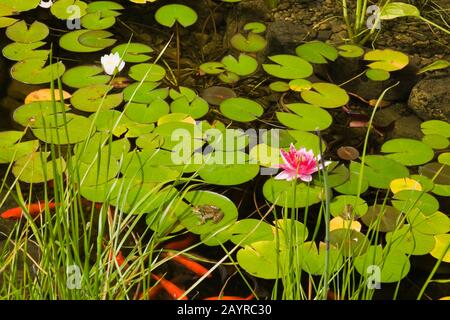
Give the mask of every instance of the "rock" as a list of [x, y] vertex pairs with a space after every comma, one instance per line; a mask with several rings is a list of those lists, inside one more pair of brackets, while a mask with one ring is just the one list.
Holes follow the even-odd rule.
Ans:
[[266, 38], [268, 42], [267, 53], [270, 54], [283, 54], [292, 53], [297, 46], [304, 40], [308, 33], [309, 29], [305, 25], [295, 22], [291, 22], [277, 21], [269, 23], [267, 27]]
[[408, 107], [412, 110], [423, 120], [429, 120], [436, 119], [450, 122], [450, 92], [449, 88], [450, 76], [448, 73], [444, 75], [428, 77], [422, 80], [413, 88], [408, 101]]
[[421, 131], [421, 126], [422, 120], [413, 114], [412, 115], [406, 116], [400, 118], [395, 121], [395, 126], [392, 132], [387, 136], [391, 139], [396, 138], [408, 138], [420, 140], [423, 135]]

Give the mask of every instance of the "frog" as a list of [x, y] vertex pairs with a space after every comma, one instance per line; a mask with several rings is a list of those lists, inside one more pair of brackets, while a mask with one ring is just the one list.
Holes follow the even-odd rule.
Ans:
[[224, 214], [221, 210], [221, 209], [213, 205], [208, 205], [202, 204], [204, 205], [198, 205], [193, 207], [192, 211], [197, 215], [198, 215], [201, 220], [199, 224], [200, 225], [202, 225], [211, 220], [215, 224], [219, 223], [223, 218]]

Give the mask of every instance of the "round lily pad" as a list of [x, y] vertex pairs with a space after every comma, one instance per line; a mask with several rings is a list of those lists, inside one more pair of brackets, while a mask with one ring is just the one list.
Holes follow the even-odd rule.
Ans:
[[390, 73], [384, 70], [378, 69], [368, 69], [366, 72], [366, 76], [370, 79], [374, 81], [384, 81], [389, 79], [390, 77]]
[[239, 81], [240, 79], [240, 77], [236, 74], [232, 72], [226, 71], [222, 73], [218, 76], [218, 77], [221, 81], [227, 84], [233, 84]]
[[239, 32], [233, 36], [230, 40], [231, 45], [236, 49], [242, 52], [246, 52], [251, 53], [258, 52], [264, 50], [267, 45], [267, 41], [263, 37], [258, 34], [254, 33], [249, 33], [247, 37]]
[[103, 68], [93, 65], [88, 66], [78, 66], [70, 69], [65, 72], [62, 78], [62, 82], [67, 85], [74, 88], [80, 88], [89, 86], [94, 85], [100, 85], [108, 83], [112, 77], [103, 74]]
[[433, 249], [430, 253], [434, 258], [439, 259], [440, 259], [445, 262], [450, 263], [450, 234], [439, 234], [441, 235], [436, 235], [434, 236], [435, 240], [435, 245]]
[[[400, 178], [404, 178], [409, 176], [409, 170], [403, 165], [395, 160], [385, 157], [387, 156], [373, 155], [367, 155], [365, 158], [364, 176], [366, 177], [368, 182], [371, 187], [383, 189], [388, 189], [392, 180]], [[355, 162], [355, 170], [360, 170], [360, 164]]]
[[66, 105], [62, 105], [59, 103], [54, 104], [50, 101], [37, 101], [31, 103], [22, 105], [14, 111], [13, 116], [14, 121], [25, 127], [29, 126], [33, 127], [35, 123], [36, 119], [49, 115], [54, 115], [52, 114], [59, 113], [67, 112], [71, 109]]
[[[325, 242], [320, 242], [318, 248], [315, 242], [311, 241], [312, 242], [305, 242], [302, 246], [300, 252], [301, 262], [302, 269], [309, 274], [318, 276], [324, 274], [325, 270], [325, 264], [327, 251]], [[329, 257], [329, 265], [328, 272], [331, 274], [339, 270], [343, 263], [343, 256], [336, 247], [330, 246], [328, 251]]]
[[165, 69], [157, 64], [146, 63], [142, 63], [132, 66], [130, 69], [129, 76], [133, 79], [137, 81], [141, 81], [156, 82], [161, 80], [165, 77], [166, 73]]
[[309, 186], [304, 183], [297, 183], [294, 185], [290, 182], [283, 180], [275, 180], [274, 178], [270, 178], [263, 186], [263, 193], [265, 198], [271, 203], [275, 203], [280, 206], [291, 208], [301, 208], [311, 206], [319, 202], [324, 198], [323, 189], [317, 186]]
[[237, 60], [233, 55], [229, 55], [224, 57], [221, 62], [224, 66], [227, 71], [232, 72], [240, 76], [246, 76], [251, 74], [255, 72], [258, 67], [258, 63], [256, 59], [248, 55], [244, 54], [240, 54]]
[[157, 98], [149, 104], [145, 104], [133, 103], [128, 104], [126, 108], [125, 113], [131, 120], [141, 123], [150, 123], [158, 121], [159, 118], [169, 113], [170, 110], [169, 105], [164, 99]]
[[47, 43], [39, 41], [38, 42], [28, 43], [19, 43], [15, 42], [8, 45], [3, 48], [2, 52], [5, 57], [10, 60], [19, 61], [27, 59], [35, 59], [46, 60], [49, 55], [50, 51], [48, 50], [34, 50], [41, 47]]
[[53, 15], [59, 19], [64, 20], [75, 19], [79, 19], [86, 14], [87, 5], [84, 1], [78, 0], [58, 0], [52, 5], [50, 10]]
[[345, 257], [356, 257], [365, 253], [369, 246], [370, 242], [365, 235], [355, 230], [350, 229], [337, 229], [330, 232], [330, 244], [334, 245], [341, 253]]
[[[319, 137], [315, 134], [312, 133], [299, 130], [288, 130], [289, 135], [294, 138], [295, 142], [294, 141], [294, 145], [297, 149], [301, 148], [305, 148], [308, 150], [312, 150], [315, 155], [319, 154], [320, 149], [319, 145], [320, 141]], [[322, 145], [322, 150], [324, 151], [326, 150], [326, 146], [324, 141], [321, 141]]]
[[206, 74], [216, 75], [219, 74], [223, 73], [225, 71], [225, 67], [222, 63], [218, 62], [208, 62], [201, 64], [199, 67], [200, 70]]
[[156, 11], [155, 16], [155, 20], [160, 24], [167, 27], [173, 27], [177, 21], [180, 25], [184, 27], [188, 27], [192, 25], [197, 21], [198, 17], [195, 11], [189, 7], [185, 5], [177, 4], [169, 4], [161, 7]]
[[334, 84], [328, 83], [313, 83], [311, 87], [315, 90], [303, 91], [301, 92], [301, 96], [304, 101], [313, 105], [319, 106], [325, 108], [336, 108], [344, 105], [348, 103], [349, 97], [346, 91], [342, 89], [338, 86]]
[[[91, 30], [81, 29], [82, 30], [77, 30], [69, 32], [64, 35], [59, 39], [59, 43], [60, 47], [64, 49], [72, 52], [83, 53], [87, 53], [100, 51], [107, 47], [99, 47], [83, 45], [79, 40], [82, 35], [92, 32]], [[91, 41], [86, 41], [91, 44]]]
[[369, 227], [382, 232], [387, 232], [392, 231], [398, 229], [402, 224], [403, 226], [404, 219], [399, 210], [391, 206], [385, 205], [377, 205], [379, 204], [369, 207], [368, 211], [361, 219], [364, 224]]
[[341, 195], [334, 198], [330, 204], [330, 211], [334, 217], [340, 216], [348, 220], [357, 219], [365, 215], [368, 210], [368, 206], [366, 202], [362, 199], [358, 197], [350, 195]]
[[279, 250], [276, 241], [259, 241], [246, 246], [237, 252], [237, 260], [240, 266], [248, 273], [256, 277], [266, 279], [275, 279], [280, 278], [283, 274], [279, 261], [281, 261], [279, 255]]
[[416, 140], [403, 138], [399, 138], [390, 140], [384, 143], [381, 148], [381, 152], [388, 153], [386, 157], [393, 159], [407, 166], [414, 166], [423, 164], [428, 162], [433, 159], [434, 153], [431, 147], [424, 143]]
[[431, 195], [427, 193], [421, 191], [411, 190], [404, 190], [395, 194], [392, 202], [393, 206], [405, 213], [408, 214], [413, 210], [420, 210], [424, 214], [429, 215], [435, 213], [439, 208], [439, 203], [437, 199]]
[[325, 110], [319, 107], [307, 104], [299, 103], [289, 104], [287, 106], [290, 110], [294, 112], [295, 114], [283, 112], [277, 112], [276, 115], [279, 121], [286, 126], [295, 129], [306, 131], [324, 130], [330, 126], [332, 122], [332, 118], [330, 114]]
[[209, 145], [216, 150], [228, 151], [241, 150], [247, 146], [249, 142], [249, 137], [243, 130], [237, 129], [226, 129], [223, 131], [216, 129], [208, 129], [205, 133]]
[[117, 40], [113, 39], [109, 38], [115, 34], [112, 33], [107, 31], [101, 30], [90, 30], [87, 32], [85, 32], [79, 35], [78, 40], [79, 43], [84, 46], [104, 49], [110, 46], [114, 45]]
[[313, 69], [310, 63], [303, 59], [299, 57], [291, 55], [276, 55], [268, 57], [271, 61], [275, 62], [277, 64], [263, 64], [263, 69], [269, 74], [276, 77], [284, 79], [296, 79], [309, 77], [313, 73]]
[[337, 59], [338, 53], [336, 49], [332, 46], [326, 43], [319, 41], [311, 41], [313, 42], [306, 43], [301, 45], [296, 48], [296, 54], [304, 59], [309, 62], [319, 64], [325, 64], [329, 61], [333, 61]]
[[435, 238], [431, 235], [427, 235], [417, 231], [409, 225], [404, 225], [402, 228], [386, 234], [386, 240], [388, 244], [392, 250], [396, 250], [402, 252], [406, 254], [419, 255], [423, 255], [431, 252], [435, 245]]
[[361, 47], [354, 45], [342, 45], [338, 47], [338, 54], [343, 57], [348, 58], [356, 58], [361, 57], [364, 53], [364, 49], [361, 48]]
[[[47, 161], [47, 159], [51, 152], [34, 152], [16, 161], [12, 169], [12, 173], [21, 181], [28, 183], [39, 183], [48, 181], [53, 180], [55, 171], [62, 175], [65, 170], [66, 166], [65, 162], [63, 158], [59, 158]], [[56, 166], [54, 169], [54, 163]]]
[[348, 180], [344, 183], [338, 186], [334, 187], [335, 190], [341, 193], [351, 195], [356, 195], [364, 193], [368, 189], [369, 185], [367, 179], [364, 175], [360, 180], [360, 164], [353, 161], [351, 161], [349, 168], [350, 175]]
[[223, 101], [220, 105], [220, 111], [229, 119], [241, 122], [249, 122], [255, 120], [263, 114], [264, 110], [262, 106], [258, 103], [249, 99], [243, 98], [230, 98]]
[[107, 29], [113, 26], [116, 22], [116, 18], [113, 16], [102, 16], [102, 12], [95, 12], [93, 13], [89, 13], [85, 15], [81, 18], [81, 25], [85, 28], [91, 30], [102, 30]]
[[209, 106], [207, 102], [200, 97], [196, 97], [191, 103], [186, 97], [180, 97], [172, 102], [170, 106], [172, 112], [177, 113], [184, 113], [190, 115], [192, 118], [197, 119], [201, 118], [207, 114], [209, 110]]
[[305, 79], [294, 79], [289, 82], [289, 89], [297, 92], [301, 92], [305, 90], [310, 90], [312, 87], [312, 85], [310, 81]]
[[409, 63], [409, 59], [407, 55], [401, 52], [389, 49], [385, 49], [383, 50], [374, 50], [367, 52], [364, 56], [364, 60], [369, 61], [374, 61], [367, 66], [373, 69], [378, 69], [383, 70], [389, 72], [400, 70], [404, 68]]
[[65, 72], [65, 67], [63, 63], [59, 62], [46, 66], [46, 60], [36, 59], [27, 59], [16, 63], [12, 66], [11, 71], [11, 75], [14, 79], [27, 84], [39, 84], [48, 83], [56, 79], [61, 76]]
[[125, 101], [129, 101], [137, 103], [143, 103], [147, 104], [153, 101], [158, 98], [164, 100], [168, 97], [169, 93], [169, 88], [157, 88], [160, 84], [157, 82], [147, 82], [139, 83], [141, 82], [136, 82], [127, 87], [123, 92]]
[[445, 214], [439, 211], [437, 211], [430, 215], [425, 215], [418, 210], [410, 212], [407, 216], [408, 223], [409, 223], [413, 229], [424, 234], [436, 235], [437, 234], [444, 234], [450, 231], [450, 218]]
[[115, 47], [110, 51], [113, 53], [119, 53], [123, 61], [133, 63], [141, 63], [146, 61], [150, 59], [150, 57], [148, 54], [153, 52], [153, 49], [149, 46], [145, 44], [141, 43], [125, 43], [119, 45]]
[[447, 148], [450, 144], [450, 142], [448, 138], [439, 134], [427, 134], [429, 135], [425, 135], [422, 139], [422, 141], [434, 149], [443, 149]]
[[279, 92], [285, 92], [290, 90], [290, 87], [288, 83], [283, 81], [275, 81], [270, 84], [269, 87], [272, 91]]
[[74, 93], [71, 99], [71, 103], [74, 108], [87, 112], [95, 112], [100, 109], [101, 110], [105, 110], [112, 109], [120, 105], [123, 100], [123, 93], [107, 94], [111, 91], [112, 87], [108, 85], [93, 85], [79, 89]]
[[180, 86], [179, 89], [180, 90], [170, 89], [169, 93], [169, 97], [170, 95], [171, 99], [176, 100], [182, 97], [186, 98], [189, 103], [190, 103], [197, 97], [197, 93], [193, 90], [187, 87]]
[[10, 39], [16, 42], [28, 44], [40, 41], [46, 38], [49, 34], [49, 30], [47, 26], [39, 21], [35, 21], [28, 27], [25, 21], [22, 20], [10, 26], [6, 30], [6, 36]]
[[450, 124], [444, 121], [440, 120], [428, 120], [430, 121], [426, 121], [421, 124], [421, 128], [422, 132], [426, 135], [435, 134], [441, 135], [447, 138], [450, 138]]
[[263, 23], [257, 22], [248, 22], [250, 23], [246, 23], [243, 28], [245, 31], [249, 31], [255, 33], [263, 33], [266, 31], [266, 27]]

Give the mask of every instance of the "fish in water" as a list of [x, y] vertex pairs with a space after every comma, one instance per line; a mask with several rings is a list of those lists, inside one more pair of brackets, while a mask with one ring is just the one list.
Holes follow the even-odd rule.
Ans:
[[[24, 214], [23, 208], [19, 206], [19, 207], [12, 208], [0, 214], [0, 217], [5, 219], [9, 219], [16, 220], [22, 218]], [[29, 214], [33, 217], [34, 217], [41, 213], [41, 212], [45, 210], [45, 204], [44, 200], [39, 202], [30, 204], [26, 207]], [[54, 209], [57, 205], [53, 202], [49, 202], [48, 205], [49, 209]]]
[[221, 210], [221, 209], [215, 206], [211, 205], [199, 205], [193, 207], [193, 212], [199, 216], [201, 220], [200, 225], [204, 224], [208, 221], [211, 220], [216, 224], [222, 220], [224, 216], [224, 214]]

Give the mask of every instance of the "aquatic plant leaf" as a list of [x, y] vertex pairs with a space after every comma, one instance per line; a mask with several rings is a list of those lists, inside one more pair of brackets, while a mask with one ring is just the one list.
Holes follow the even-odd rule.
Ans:
[[165, 77], [166, 73], [165, 69], [157, 64], [145, 63], [140, 63], [142, 64], [135, 65], [130, 68], [129, 75], [131, 78], [137, 81], [141, 81], [156, 82], [161, 80]]
[[416, 180], [405, 177], [406, 178], [400, 178], [392, 180], [389, 185], [390, 190], [395, 194], [401, 191], [406, 190], [414, 190], [421, 191], [423, 190], [421, 184], [417, 181]]
[[186, 28], [192, 25], [197, 21], [198, 17], [196, 12], [188, 6], [179, 4], [169, 4], [161, 7], [156, 11], [155, 16], [155, 20], [160, 24], [167, 27], [173, 27], [177, 23]]
[[305, 90], [309, 90], [312, 88], [312, 84], [309, 80], [303, 79], [294, 79], [289, 82], [289, 89], [297, 92], [301, 92]]
[[248, 145], [249, 141], [249, 137], [243, 130], [239, 129], [226, 129], [223, 131], [216, 129], [212, 129], [207, 131], [206, 131], [205, 135], [209, 145], [215, 150], [226, 151], [242, 150]]
[[384, 70], [380, 69], [368, 69], [366, 72], [366, 76], [370, 79], [374, 81], [384, 81], [389, 79], [390, 77], [390, 73]]
[[[238, 217], [238, 211], [234, 203], [229, 199], [223, 195], [210, 191], [196, 190], [185, 193], [184, 200], [190, 204], [186, 211], [178, 213], [177, 217], [181, 222], [190, 232], [203, 235], [203, 240], [209, 236], [220, 238], [220, 234], [226, 232], [225, 230], [235, 223]], [[197, 213], [193, 210], [197, 207], [206, 206], [206, 212], [201, 211]]]
[[370, 242], [367, 237], [363, 234], [355, 230], [341, 229], [337, 229], [330, 232], [330, 244], [336, 247], [344, 257], [356, 257], [364, 254], [367, 250], [370, 244]]
[[252, 32], [256, 34], [257, 33], [263, 33], [266, 31], [266, 27], [263, 23], [257, 22], [249, 22], [251, 23], [246, 23], [243, 28], [246, 31]]
[[275, 81], [270, 84], [269, 87], [272, 91], [279, 92], [285, 92], [290, 90], [290, 87], [288, 83], [287, 82], [279, 81]]
[[401, 252], [384, 248], [384, 249], [380, 246], [373, 246], [375, 245], [369, 247], [365, 254], [355, 258], [354, 264], [356, 269], [360, 275], [366, 278], [366, 281], [374, 281], [369, 279], [369, 277], [373, 277], [375, 271], [368, 272], [368, 270], [372, 270], [374, 266], [379, 268], [380, 272], [380, 277], [379, 281], [382, 283], [396, 283], [406, 277], [410, 269], [410, 262], [407, 256]]
[[437, 259], [441, 259], [445, 262], [450, 263], [450, 234], [439, 234], [441, 235], [436, 235], [434, 236], [435, 240], [435, 246], [433, 249], [430, 253], [433, 257]]
[[161, 148], [164, 144], [164, 137], [154, 133], [145, 133], [147, 134], [140, 135], [136, 140], [136, 145], [141, 148], [144, 149], [154, 149]]
[[275, 62], [277, 64], [263, 64], [263, 69], [269, 74], [276, 77], [284, 79], [296, 79], [309, 77], [313, 73], [313, 69], [310, 63], [303, 59], [299, 57], [292, 55], [276, 55], [268, 57], [271, 61]]
[[431, 235], [444, 234], [450, 231], [450, 218], [445, 214], [439, 211], [437, 211], [430, 215], [426, 215], [422, 213], [418, 210], [414, 210], [407, 215], [408, 224], [409, 223], [413, 229], [421, 233]]
[[424, 164], [428, 162], [433, 159], [434, 155], [432, 148], [423, 142], [411, 139], [401, 138], [390, 140], [384, 143], [381, 148], [381, 152], [387, 153], [386, 157], [390, 158], [404, 165], [409, 166], [414, 166]]
[[6, 30], [6, 36], [10, 39], [16, 42], [21, 43], [29, 44], [35, 42], [41, 41], [47, 37], [49, 33], [48, 27], [44, 24], [38, 21], [35, 21], [28, 27], [25, 21], [22, 20], [10, 26]]
[[19, 43], [15, 42], [8, 45], [3, 48], [2, 52], [5, 57], [10, 60], [19, 61], [27, 59], [35, 59], [46, 60], [50, 52], [49, 50], [34, 50], [41, 47], [47, 43], [39, 41], [38, 42], [28, 43]]
[[78, 175], [80, 179], [80, 186], [93, 186], [106, 183], [114, 178], [116, 178], [118, 175], [120, 167], [119, 162], [112, 158], [110, 153], [107, 148], [103, 148], [98, 154], [94, 161], [86, 162], [81, 162], [77, 164]]
[[95, 84], [97, 85], [92, 85], [78, 89], [73, 95], [71, 99], [71, 103], [73, 107], [79, 110], [87, 112], [95, 112], [100, 109], [101, 110], [105, 110], [112, 109], [120, 105], [123, 100], [123, 94], [121, 93], [109, 94], [112, 88], [111, 86], [107, 85], [99, 84]]
[[59, 19], [63, 20], [74, 19], [79, 19], [86, 14], [86, 10], [88, 5], [84, 1], [76, 0], [58, 0], [52, 5], [50, 9], [52, 14]]
[[[62, 158], [53, 159], [47, 162], [47, 159], [51, 152], [33, 152], [22, 158], [17, 160], [13, 165], [12, 172], [16, 178], [23, 182], [30, 183], [39, 183], [48, 181], [53, 180], [55, 171], [59, 174], [63, 174], [66, 168], [65, 160]], [[54, 164], [56, 166], [54, 169]]]
[[33, 140], [24, 142], [14, 143], [9, 144], [4, 142], [4, 135], [0, 135], [0, 164], [10, 164], [11, 162], [26, 156], [34, 152], [36, 152], [40, 145], [39, 140]]
[[417, 73], [417, 74], [421, 74], [426, 72], [444, 69], [448, 68], [450, 66], [450, 62], [446, 60], [437, 60], [432, 63], [420, 69]]
[[37, 118], [32, 129], [33, 134], [42, 141], [52, 144], [73, 144], [86, 140], [90, 134], [88, 129], [91, 128], [91, 120], [82, 116], [69, 113], [65, 115], [59, 113], [55, 115], [46, 115]]
[[383, 20], [387, 20], [394, 19], [400, 17], [408, 17], [406, 16], [420, 17], [420, 13], [419, 9], [415, 6], [410, 4], [399, 2], [391, 2], [384, 5], [380, 13], [380, 19]]
[[290, 208], [302, 208], [310, 206], [320, 202], [324, 196], [322, 188], [317, 186], [309, 186], [304, 183], [297, 183], [294, 190], [292, 183], [284, 180], [276, 180], [273, 178], [268, 179], [263, 186], [263, 192], [265, 199], [271, 203], [276, 203], [278, 206]]
[[244, 54], [240, 54], [237, 60], [233, 55], [228, 55], [222, 58], [221, 62], [224, 66], [227, 71], [237, 74], [239, 76], [247, 76], [255, 72], [258, 67], [258, 63], [256, 59], [248, 55]]
[[87, 12], [92, 13], [97, 12], [101, 12], [105, 14], [110, 14], [107, 12], [111, 11], [122, 10], [125, 8], [122, 5], [116, 2], [112, 1], [96, 1], [89, 3], [87, 8]]
[[393, 206], [404, 213], [408, 214], [412, 211], [416, 210], [420, 210], [424, 215], [430, 215], [434, 213], [439, 210], [439, 203], [437, 199], [430, 194], [415, 190], [406, 190], [398, 192], [394, 195], [394, 199], [391, 201]]
[[241, 151], [227, 152], [217, 151], [210, 154], [204, 155], [205, 163], [199, 171], [200, 177], [208, 183], [216, 185], [222, 185], [226, 186], [231, 185], [238, 185], [251, 180], [259, 173], [259, 165], [249, 161], [249, 156], [245, 153]]
[[250, 150], [249, 155], [251, 159], [257, 161], [261, 166], [274, 168], [278, 168], [277, 166], [282, 163], [282, 159], [280, 155], [280, 148], [275, 148], [263, 143], [256, 145]]
[[421, 124], [421, 129], [424, 135], [429, 135], [434, 134], [441, 135], [447, 138], [450, 138], [450, 123], [440, 120], [428, 120], [430, 121], [426, 121]]
[[389, 72], [400, 70], [407, 66], [409, 62], [409, 57], [405, 54], [401, 52], [389, 49], [385, 49], [383, 50], [376, 50], [370, 51], [364, 55], [364, 60], [369, 61], [375, 61], [368, 65], [369, 68], [376, 69], [380, 69]]
[[287, 106], [290, 110], [294, 112], [295, 114], [283, 112], [276, 112], [277, 119], [284, 125], [291, 128], [306, 131], [324, 130], [330, 126], [332, 122], [332, 118], [330, 114], [325, 110], [319, 107], [307, 104], [299, 103], [289, 104]]
[[160, 187], [155, 183], [143, 182], [136, 178], [126, 177], [128, 178], [123, 178], [117, 179], [116, 186], [111, 192], [111, 196], [110, 196], [112, 204], [122, 212], [129, 214], [140, 214], [149, 212], [160, 189]]
[[36, 59], [27, 59], [18, 62], [12, 66], [11, 71], [11, 76], [16, 80], [28, 84], [39, 84], [48, 83], [60, 77], [65, 72], [65, 67], [63, 63], [59, 62], [46, 66], [46, 60]]
[[238, 221], [229, 228], [226, 233], [230, 234], [228, 239], [236, 245], [244, 246], [249, 245], [255, 242], [264, 241], [270, 241], [274, 239], [272, 230], [272, 226], [266, 222], [255, 219], [243, 219]]
[[223, 115], [232, 120], [243, 122], [249, 122], [255, 120], [263, 114], [264, 110], [262, 106], [258, 103], [249, 99], [243, 98], [230, 98], [223, 101], [220, 105], [220, 110]]
[[402, 252], [406, 254], [417, 255], [422, 255], [430, 253], [433, 249], [435, 245], [435, 240], [433, 236], [424, 234], [411, 227], [410, 225], [404, 225], [403, 227], [397, 230], [390, 232], [386, 234], [386, 239], [387, 243], [392, 250], [396, 250]]
[[25, 1], [21, 0], [0, 0], [0, 5], [13, 9], [13, 12], [17, 12], [28, 11], [32, 9], [35, 9], [39, 4], [41, 0], [29, 0]]
[[0, 16], [0, 28], [4, 28], [10, 26], [20, 20], [14, 18], [8, 17], [6, 17]]
[[79, 35], [78, 40], [79, 43], [84, 46], [89, 47], [104, 49], [115, 44], [117, 40], [109, 38], [115, 34], [107, 31], [101, 30], [90, 30]]
[[313, 83], [312, 87], [315, 91], [311, 90], [307, 91], [302, 91], [301, 96], [304, 101], [310, 104], [325, 108], [336, 108], [347, 104], [349, 100], [349, 96], [346, 91], [342, 89], [338, 86], [334, 84], [330, 83]]
[[99, 11], [99, 12], [92, 13], [88, 13], [81, 18], [81, 25], [85, 28], [91, 30], [102, 30], [107, 29], [113, 26], [116, 22], [116, 18], [113, 16], [106, 16], [106, 17], [101, 14], [103, 13]]
[[168, 97], [169, 93], [169, 88], [163, 88], [155, 89], [159, 86], [159, 82], [146, 82], [140, 83], [136, 82], [128, 86], [123, 92], [125, 101], [129, 101], [135, 103], [143, 103], [148, 104], [158, 98], [164, 100]]
[[282, 268], [278, 262], [281, 261], [277, 244], [275, 241], [259, 241], [246, 246], [237, 252], [237, 261], [244, 270], [255, 277], [266, 279], [279, 279], [283, 274]]
[[172, 102], [170, 106], [171, 111], [175, 113], [184, 113], [190, 115], [192, 118], [197, 119], [201, 118], [207, 114], [209, 110], [209, 106], [207, 102], [203, 99], [197, 96], [190, 104], [188, 99], [184, 97], [180, 97]]
[[201, 64], [199, 67], [200, 71], [205, 72], [203, 73], [207, 74], [215, 75], [223, 73], [225, 71], [225, 67], [222, 63], [218, 62], [208, 62]]
[[238, 50], [242, 52], [253, 53], [261, 51], [265, 49], [267, 45], [267, 41], [263, 37], [258, 34], [254, 33], [249, 33], [247, 37], [239, 32], [233, 36], [230, 40], [231, 46]]
[[1, 132], [0, 133], [0, 144], [3, 145], [11, 145], [17, 142], [23, 137], [25, 133], [21, 131], [3, 131]]
[[[96, 47], [84, 45], [79, 41], [80, 37], [83, 35], [93, 31], [85, 29], [80, 29], [82, 30], [77, 30], [69, 32], [62, 36], [59, 40], [59, 46], [64, 49], [72, 52], [83, 53], [97, 52], [102, 50], [107, 47]], [[114, 39], [108, 39], [109, 43], [112, 41], [109, 41]], [[86, 42], [91, 43], [90, 40]]]
[[226, 71], [220, 74], [219, 74], [218, 78], [223, 82], [227, 84], [233, 84], [239, 81], [240, 79], [240, 78], [236, 73]]
[[[348, 168], [343, 164], [338, 165], [340, 164], [337, 162], [331, 162], [326, 168], [328, 176], [328, 186], [329, 188], [333, 188], [343, 184], [344, 183], [349, 179], [350, 175]], [[315, 185], [322, 186], [323, 186], [323, 182], [321, 177], [317, 176], [313, 179]]]
[[130, 119], [139, 123], [148, 123], [157, 122], [159, 118], [169, 113], [170, 109], [169, 105], [164, 99], [157, 98], [149, 104], [145, 104], [131, 103], [126, 107], [125, 113]]
[[25, 127], [29, 126], [33, 127], [35, 122], [38, 118], [57, 113], [61, 113], [70, 111], [69, 106], [59, 103], [55, 103], [53, 106], [53, 102], [49, 101], [36, 101], [21, 106], [14, 111], [13, 116], [14, 121]]
[[[303, 270], [309, 274], [314, 275], [323, 275], [325, 271], [325, 258], [327, 253], [326, 244], [323, 242], [319, 242], [319, 248], [314, 241], [310, 242], [305, 242], [300, 248], [301, 266]], [[336, 247], [330, 246], [328, 251], [329, 257], [329, 262], [328, 273], [332, 274], [339, 270], [343, 263], [343, 256]]]
[[[294, 138], [294, 145], [297, 149], [301, 148], [305, 148], [308, 150], [312, 150], [316, 155], [319, 154], [320, 149], [319, 145], [320, 141], [319, 137], [315, 134], [309, 132], [298, 130], [288, 130], [289, 135]], [[324, 141], [322, 139], [322, 151], [326, 151], [326, 145]]]
[[388, 232], [393, 231], [397, 229], [403, 225], [404, 221], [403, 216], [400, 211], [395, 208], [391, 206], [387, 205], [375, 204], [377, 205], [370, 206], [367, 213], [361, 218], [362, 222], [369, 228], [374, 228], [382, 232]]
[[438, 162], [447, 166], [450, 166], [450, 152], [443, 152], [445, 153], [441, 153], [438, 157]]
[[141, 43], [125, 43], [119, 45], [115, 47], [110, 51], [113, 53], [119, 53], [123, 61], [133, 63], [141, 63], [146, 61], [152, 58], [148, 54], [154, 51], [151, 47], [145, 44]]
[[[367, 155], [365, 158], [364, 175], [368, 182], [370, 187], [384, 189], [389, 189], [391, 181], [395, 179], [407, 177], [409, 176], [409, 170], [403, 165], [395, 160], [379, 155]], [[355, 162], [355, 170], [360, 170], [360, 164]]]
[[335, 190], [341, 193], [351, 195], [357, 195], [359, 190], [360, 195], [361, 194], [368, 190], [369, 184], [367, 179], [364, 175], [361, 180], [361, 185], [360, 182], [360, 165], [352, 160], [349, 166], [350, 175], [348, 180], [344, 183], [338, 186], [334, 187]]
[[338, 54], [343, 57], [348, 58], [356, 58], [361, 57], [364, 53], [364, 49], [356, 45], [340, 45], [342, 46], [338, 46]]
[[434, 149], [438, 150], [447, 148], [450, 144], [450, 142], [448, 138], [438, 134], [430, 134], [423, 137], [422, 136], [422, 141]]
[[197, 93], [193, 90], [187, 87], [180, 86], [179, 89], [180, 90], [170, 89], [169, 94], [172, 100], [176, 100], [182, 97], [186, 98], [189, 103], [190, 103], [197, 97]]
[[321, 64], [325, 64], [329, 61], [333, 61], [337, 59], [338, 55], [338, 51], [332, 46], [328, 44], [321, 41], [313, 41], [301, 45], [296, 48], [296, 54], [307, 61], [311, 63]]
[[[190, 123], [175, 121], [164, 123], [159, 123], [155, 130], [152, 132], [162, 137], [164, 140], [163, 148], [174, 151], [174, 156], [180, 156], [183, 160], [187, 153], [191, 155], [193, 151], [201, 147], [204, 143], [202, 139], [201, 133], [197, 132], [196, 126]], [[176, 151], [172, 149], [177, 148]], [[180, 153], [185, 153], [181, 155]]]
[[339, 216], [347, 220], [352, 220], [357, 219], [363, 216], [367, 213], [368, 209], [368, 205], [364, 200], [359, 197], [354, 196], [350, 195], [341, 195], [334, 197], [330, 204], [330, 210], [331, 214], [335, 217]]
[[75, 88], [81, 88], [93, 85], [102, 85], [110, 82], [111, 76], [103, 74], [103, 68], [99, 66], [90, 65], [88, 66], [77, 66], [70, 69], [65, 72], [62, 78], [62, 82], [68, 86]]

